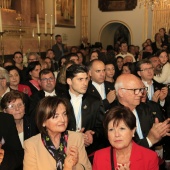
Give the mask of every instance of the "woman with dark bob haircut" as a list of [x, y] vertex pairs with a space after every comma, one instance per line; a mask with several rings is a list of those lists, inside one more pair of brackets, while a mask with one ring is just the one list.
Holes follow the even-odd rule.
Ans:
[[42, 99], [39, 104], [37, 108], [37, 112], [36, 119], [37, 126], [40, 132], [41, 133], [29, 139], [24, 142], [24, 148], [25, 152], [24, 159], [24, 170], [28, 170], [32, 169], [37, 170], [47, 169], [66, 170], [91, 170], [91, 165], [89, 161], [85, 150], [84, 141], [82, 133], [75, 132], [66, 130], [68, 123], [68, 117], [69, 109], [67, 103], [65, 99], [58, 98], [57, 96], [49, 96]]
[[27, 80], [25, 84], [29, 86], [31, 90], [32, 94], [33, 94], [41, 89], [38, 81], [39, 79], [39, 73], [41, 70], [41, 63], [40, 65], [39, 61], [33, 61], [35, 62], [30, 62], [27, 67], [27, 74], [29, 78], [29, 80]]
[[93, 163], [93, 170], [115, 170], [113, 169], [120, 170], [154, 170], [158, 170], [158, 158], [157, 154], [153, 151], [138, 145], [132, 139], [134, 135], [136, 127], [136, 119], [134, 115], [130, 110], [129, 108], [122, 106], [118, 106], [113, 108], [106, 114], [106, 116], [104, 122], [103, 121], [104, 128], [111, 146], [108, 147], [97, 151], [95, 153]]

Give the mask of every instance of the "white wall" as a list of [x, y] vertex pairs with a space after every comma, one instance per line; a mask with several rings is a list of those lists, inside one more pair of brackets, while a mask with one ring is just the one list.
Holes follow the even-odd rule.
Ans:
[[[76, 27], [74, 28], [57, 27], [55, 27], [54, 32], [54, 37], [56, 34], [60, 34], [66, 36], [64, 37], [63, 38], [63, 43], [67, 44], [68, 46], [79, 45], [80, 45], [80, 32], [81, 22], [80, 24], [81, 20], [81, 0], [76, 0]], [[50, 24], [50, 15], [53, 14], [54, 16], [54, 0], [44, 0], [45, 2], [45, 14], [46, 12], [48, 17], [47, 19]], [[64, 39], [66, 38], [67, 40]]]
[[[104, 28], [104, 27], [111, 23], [115, 22], [125, 24], [123, 25], [127, 26], [130, 31], [131, 35], [131, 42], [132, 44], [141, 46], [141, 45], [146, 38], [151, 38], [151, 36], [152, 14], [149, 9], [148, 22], [147, 34], [144, 28], [145, 24], [146, 24], [145, 19], [145, 11], [142, 7], [141, 10], [138, 5], [134, 10], [130, 11], [124, 11], [104, 12], [100, 11], [98, 7], [98, 0], [88, 0], [88, 28], [89, 42], [91, 42], [91, 44], [95, 43], [97, 41], [101, 41], [101, 37], [103, 41], [102, 32]], [[65, 35], [66, 35], [67, 39], [68, 40], [63, 42], [69, 46], [76, 45], [80, 45], [81, 33], [81, 0], [76, 0], [76, 28], [55, 27], [54, 31], [54, 35], [58, 34]], [[51, 1], [44, 0], [45, 2], [45, 11], [48, 15], [48, 21], [50, 24], [50, 15], [53, 14], [54, 16], [54, 0], [49, 0]], [[109, 30], [108, 31], [108, 36], [110, 31], [113, 33], [115, 31]], [[106, 37], [104, 44], [107, 44], [107, 39]], [[111, 40], [109, 40], [108, 44], [111, 44]]]
[[[146, 33], [144, 31], [145, 20], [144, 19], [145, 10], [143, 8], [139, 8], [138, 5], [134, 10], [130, 11], [124, 11], [104, 12], [100, 11], [98, 7], [98, 0], [92, 0], [90, 1], [91, 5], [91, 16], [90, 31], [89, 29], [91, 42], [92, 44], [94, 43], [101, 40], [101, 33], [104, 27], [109, 24], [115, 22], [119, 22], [123, 24], [128, 28], [129, 28], [131, 36], [131, 42], [132, 44], [141, 46], [146, 36], [145, 37]], [[151, 22], [149, 26], [150, 27], [151, 26]], [[148, 28], [149, 31], [151, 29], [149, 28]], [[106, 40], [104, 41], [107, 41], [107, 37]], [[110, 43], [109, 41], [108, 44]]]

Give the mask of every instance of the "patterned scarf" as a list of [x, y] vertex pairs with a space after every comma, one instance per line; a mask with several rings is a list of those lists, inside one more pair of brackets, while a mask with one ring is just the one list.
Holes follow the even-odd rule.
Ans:
[[66, 131], [62, 133], [61, 134], [59, 149], [56, 149], [49, 136], [50, 135], [45, 134], [41, 134], [41, 138], [44, 145], [48, 151], [56, 161], [56, 170], [63, 170], [64, 160], [66, 156], [67, 143], [68, 139], [68, 131]]

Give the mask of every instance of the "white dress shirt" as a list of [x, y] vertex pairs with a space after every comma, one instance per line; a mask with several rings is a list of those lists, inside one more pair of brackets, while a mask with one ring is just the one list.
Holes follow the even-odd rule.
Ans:
[[92, 83], [95, 87], [99, 93], [103, 101], [106, 97], [105, 90], [105, 88], [104, 83], [100, 84], [96, 83], [97, 82], [92, 81]]
[[77, 96], [75, 94], [71, 93], [70, 89], [69, 92], [69, 93], [71, 97], [71, 100], [70, 101], [73, 107], [74, 113], [76, 120], [76, 129], [77, 131], [81, 130], [82, 126], [81, 110], [82, 104], [82, 99], [83, 95], [81, 94]]

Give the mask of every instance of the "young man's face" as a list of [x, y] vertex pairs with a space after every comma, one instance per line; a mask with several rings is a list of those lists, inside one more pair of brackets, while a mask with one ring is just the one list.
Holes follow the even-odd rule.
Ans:
[[85, 94], [87, 90], [88, 84], [88, 77], [87, 73], [79, 73], [72, 79], [68, 78], [67, 81], [67, 82], [69, 85], [70, 91], [77, 96], [80, 94]]

